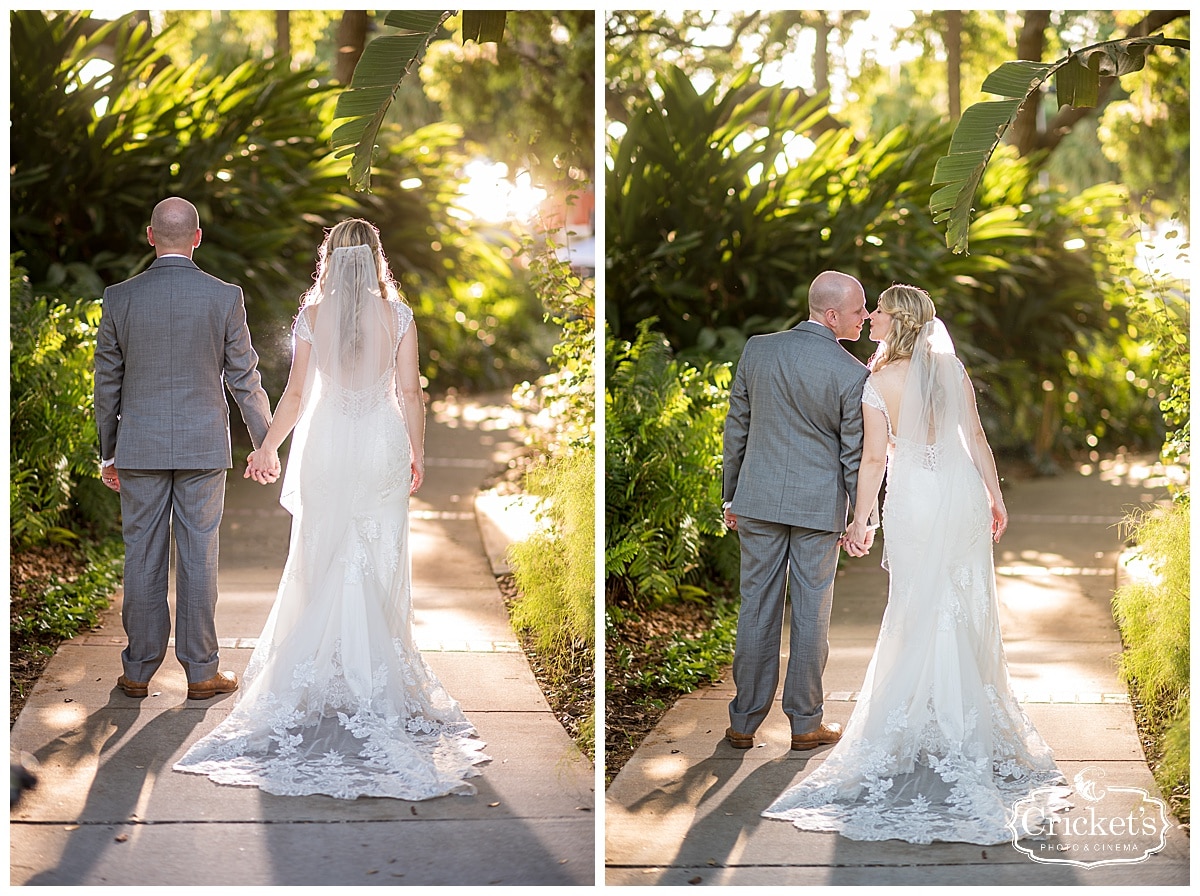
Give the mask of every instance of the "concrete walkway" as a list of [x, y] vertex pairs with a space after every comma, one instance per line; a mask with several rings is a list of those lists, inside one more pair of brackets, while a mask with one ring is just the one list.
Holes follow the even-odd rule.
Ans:
[[[184, 674], [171, 652], [153, 681], [150, 696], [136, 701], [115, 688], [124, 641], [117, 602], [99, 631], [62, 644], [11, 731], [11, 750], [33, 754], [41, 766], [39, 786], [11, 814], [10, 878], [13, 885], [591, 885], [595, 879], [595, 772], [551, 713], [513, 633], [487, 557], [502, 554], [504, 522], [490, 521], [486, 548], [474, 504], [476, 489], [488, 473], [503, 466], [518, 443], [511, 416], [501, 407], [449, 401], [435, 406], [427, 435], [427, 481], [412, 504], [415, 634], [426, 660], [478, 729], [493, 760], [483, 766], [474, 797], [449, 796], [425, 802], [273, 796], [252, 788], [231, 787], [170, 769], [187, 747], [229, 713], [234, 696], [188, 702]], [[290, 518], [278, 504], [279, 485], [261, 487], [241, 478], [240, 470], [229, 479], [222, 539], [218, 626], [223, 667], [242, 672], [274, 599], [287, 548]]]
[[[772, 800], [820, 761], [829, 749], [791, 753], [788, 724], [778, 704], [758, 734], [766, 742], [748, 751], [736, 751], [722, 740], [733, 683], [730, 676], [677, 702], [613, 781], [606, 795], [606, 881], [613, 885], [1188, 885], [1190, 844], [1173, 818], [1162, 849], [1142, 863], [1086, 867], [1036, 862], [1009, 843], [985, 848], [963, 844], [860, 843], [829, 833], [801, 832], [788, 823], [759, 817]], [[1012, 482], [1005, 487], [1012, 524], [996, 551], [1002, 628], [1014, 687], [1036, 728], [1047, 740], [1069, 782], [1080, 771], [1109, 788], [1138, 788], [1159, 797], [1139, 742], [1125, 686], [1117, 679], [1114, 660], [1122, 646], [1109, 609], [1122, 542], [1117, 525], [1127, 508], [1162, 499], [1164, 482], [1133, 463], [1113, 462], [1052, 478]], [[846, 723], [873, 649], [886, 599], [887, 581], [878, 545], [867, 559], [848, 562], [837, 582], [826, 679], [826, 719]], [[1076, 811], [1087, 812], [1087, 801], [1075, 794]], [[1077, 849], [1083, 841], [1062, 838], [1064, 848]]]

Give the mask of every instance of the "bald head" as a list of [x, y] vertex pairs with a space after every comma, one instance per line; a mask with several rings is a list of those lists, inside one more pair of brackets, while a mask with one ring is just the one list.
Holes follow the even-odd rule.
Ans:
[[860, 282], [854, 277], [835, 271], [825, 271], [818, 275], [811, 284], [808, 297], [810, 314], [810, 320], [820, 323], [833, 331], [838, 339], [858, 339], [866, 315], [865, 292]]
[[866, 296], [861, 285], [854, 277], [835, 271], [825, 271], [818, 275], [811, 284], [809, 294], [810, 319], [822, 321], [824, 313], [829, 310], [844, 311], [847, 305], [855, 303]]
[[188, 201], [178, 197], [170, 197], [158, 203], [153, 210], [150, 227], [147, 232], [148, 240], [156, 249], [158, 255], [169, 254], [182, 254], [190, 257], [194, 248], [199, 245], [200, 233], [198, 213], [195, 207]]

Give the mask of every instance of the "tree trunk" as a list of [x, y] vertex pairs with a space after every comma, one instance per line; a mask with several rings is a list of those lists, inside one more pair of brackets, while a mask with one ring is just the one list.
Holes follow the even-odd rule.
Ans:
[[[1043, 58], [1045, 43], [1045, 32], [1050, 23], [1050, 12], [1045, 10], [1032, 10], [1025, 13], [1024, 25], [1018, 38], [1017, 51], [1017, 59], [1041, 62]], [[1025, 157], [1034, 151], [1039, 144], [1038, 113], [1041, 101], [1041, 93], [1033, 97], [1020, 109], [1010, 129], [1010, 138], [1017, 147], [1020, 156]]]
[[276, 58], [287, 60], [291, 58], [289, 10], [277, 10], [275, 15], [276, 29], [276, 39], [275, 54]]
[[947, 55], [947, 85], [950, 121], [958, 121], [961, 116], [961, 62], [962, 40], [962, 12], [958, 10], [947, 10], [945, 16], [945, 40]]
[[364, 50], [368, 26], [368, 15], [367, 11], [349, 10], [344, 12], [337, 34], [337, 51], [336, 78], [342, 85], [350, 85], [355, 68]]
[[[1116, 78], [1100, 78], [1096, 108], [1066, 106], [1060, 109], [1048, 123], [1039, 141], [1039, 147], [1053, 150], [1080, 120], [1094, 114], [1105, 105], [1115, 85], [1120, 81]], [[1129, 38], [1147, 36], [1160, 30], [1167, 24], [1176, 19], [1190, 16], [1188, 11], [1151, 11], [1147, 16], [1129, 29], [1125, 36]]]
[[829, 59], [828, 46], [830, 31], [829, 17], [826, 12], [822, 11], [817, 14], [815, 46], [813, 60], [814, 82], [814, 91], [818, 94], [829, 89]]
[[[1040, 103], [1031, 102], [1021, 109], [1010, 130], [1010, 139], [1017, 145], [1020, 156], [1025, 156], [1038, 149], [1053, 150], [1071, 131], [1080, 120], [1096, 114], [1106, 103], [1111, 92], [1120, 79], [1114, 77], [1102, 78], [1099, 82], [1099, 91], [1096, 107], [1081, 107], [1063, 106], [1040, 130], [1037, 123], [1037, 115]], [[1049, 24], [1049, 12], [1039, 10], [1027, 12], [1024, 26], [1018, 41], [1018, 58], [1036, 61], [1043, 61], [1044, 33]], [[1123, 35], [1128, 38], [1154, 34], [1172, 21], [1189, 16], [1189, 11], [1151, 11]]]

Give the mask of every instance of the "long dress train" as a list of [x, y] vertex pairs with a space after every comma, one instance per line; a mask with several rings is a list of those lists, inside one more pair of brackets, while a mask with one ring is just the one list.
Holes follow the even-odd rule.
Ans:
[[[293, 515], [289, 553], [275, 602], [243, 678], [240, 698], [228, 718], [191, 748], [173, 768], [204, 775], [222, 784], [253, 786], [278, 795], [325, 794], [341, 798], [368, 796], [421, 800], [452, 793], [473, 794], [477, 764], [488, 760], [470, 722], [421, 657], [412, 636], [409, 531], [410, 448], [395, 383], [394, 362], [381, 361], [349, 378], [318, 360], [310, 371], [315, 383], [306, 395], [283, 485], [282, 502]], [[392, 358], [413, 316], [408, 306], [376, 297]], [[295, 337], [313, 344], [313, 355], [322, 355], [322, 340], [314, 335], [310, 308], [297, 318]], [[333, 315], [333, 302], [321, 314]]]
[[[899, 415], [917, 412], [923, 424], [897, 433], [872, 378], [864, 387], [864, 402], [882, 411], [887, 419], [889, 449], [884, 517], [885, 566], [890, 570], [889, 596], [876, 646], [860, 694], [841, 739], [809, 775], [788, 789], [761, 814], [807, 830], [834, 831], [855, 840], [953, 841], [992, 845], [1013, 839], [1008, 824], [1017, 801], [1047, 787], [1037, 799], [1041, 816], [1062, 809], [1063, 789], [1048, 788], [1064, 782], [1049, 749], [1013, 696], [999, 625], [987, 494], [961, 429], [965, 407], [951, 413], [950, 431], [934, 434], [928, 420], [946, 412], [942, 405], [969, 384], [956, 357], [926, 353], [924, 360], [914, 357]], [[925, 378], [924, 395], [914, 377]], [[913, 409], [923, 399], [924, 411]]]

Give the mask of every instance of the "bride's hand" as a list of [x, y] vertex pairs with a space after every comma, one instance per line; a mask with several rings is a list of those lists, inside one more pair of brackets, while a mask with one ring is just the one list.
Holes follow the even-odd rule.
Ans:
[[275, 482], [278, 478], [281, 468], [277, 451], [260, 448], [249, 455], [247, 459], [247, 469], [244, 476], [264, 485]]
[[423, 464], [413, 461], [411, 467], [411, 478], [410, 495], [415, 494], [423, 482], [424, 478], [424, 471]]
[[993, 541], [998, 543], [1006, 530], [1008, 523], [1008, 515], [1003, 503], [992, 505], [992, 525]]
[[873, 532], [865, 523], [852, 522], [848, 527], [843, 539], [843, 544], [851, 557], [862, 557], [867, 555], [872, 540]]

